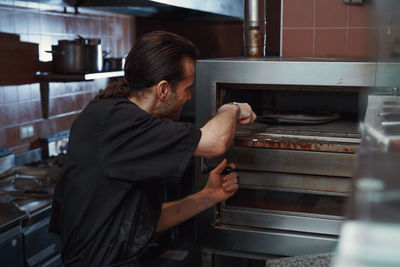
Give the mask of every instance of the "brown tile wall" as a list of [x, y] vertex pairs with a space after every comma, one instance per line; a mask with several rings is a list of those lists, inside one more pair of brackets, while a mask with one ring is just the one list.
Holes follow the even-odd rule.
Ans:
[[[129, 51], [134, 41], [135, 35], [135, 17], [102, 12], [97, 12], [80, 9], [78, 14], [74, 14], [73, 10], [67, 9], [65, 13], [63, 7], [56, 7], [43, 4], [11, 0], [0, 2], [0, 147], [10, 148], [16, 153], [37, 147], [39, 137], [69, 129], [73, 120], [98, 91], [106, 86], [107, 81], [103, 79], [86, 82], [50, 83], [49, 112], [49, 120], [42, 119], [40, 96], [40, 87], [33, 74], [38, 70], [45, 71], [51, 70], [51, 54], [44, 52], [51, 49], [51, 45], [56, 45], [59, 39], [76, 39], [76, 33], [86, 38], [101, 38], [103, 43], [103, 50], [110, 51], [112, 56], [117, 57], [122, 56]], [[19, 127], [33, 124], [35, 133], [33, 137], [20, 140]]]
[[376, 58], [377, 38], [377, 29], [374, 17], [373, 6], [370, 1], [366, 1], [363, 5], [346, 5], [343, 0], [282, 0], [282, 56], [287, 57], [311, 57], [341, 57], [372, 58]]

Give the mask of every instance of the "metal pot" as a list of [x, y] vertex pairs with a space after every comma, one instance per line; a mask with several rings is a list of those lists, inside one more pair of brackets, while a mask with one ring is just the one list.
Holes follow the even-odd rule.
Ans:
[[85, 39], [80, 37], [79, 39], [71, 40], [60, 40], [57, 45], [53, 45], [51, 53], [53, 54], [53, 68], [56, 73], [84, 73], [97, 72], [102, 71], [103, 66], [102, 47], [100, 39]]
[[109, 57], [111, 58], [104, 58], [103, 61], [103, 71], [118, 71], [123, 70], [125, 62], [125, 57], [115, 58]]

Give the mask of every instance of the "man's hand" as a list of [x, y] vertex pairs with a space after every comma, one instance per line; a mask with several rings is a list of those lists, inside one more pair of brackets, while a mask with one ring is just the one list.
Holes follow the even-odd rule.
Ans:
[[[227, 166], [227, 161], [225, 158], [215, 169], [211, 171], [206, 185], [203, 190], [214, 199], [215, 203], [225, 200], [232, 196], [239, 188], [238, 183], [237, 173], [233, 172], [225, 175], [221, 174]], [[228, 165], [234, 170], [235, 166], [232, 162]]]
[[237, 121], [239, 124], [246, 125], [251, 124], [255, 121], [257, 117], [248, 103], [237, 103], [240, 107], [240, 113]]
[[[225, 158], [215, 169], [211, 171], [206, 185], [202, 190], [183, 199], [176, 201], [165, 203], [163, 203], [160, 218], [158, 222], [156, 230], [157, 232], [165, 230], [192, 217], [209, 208], [219, 202], [227, 199], [233, 195], [238, 189], [238, 183], [237, 174], [233, 172], [226, 175], [221, 174], [227, 166], [227, 161]], [[228, 165], [233, 169], [236, 167], [232, 163]]]
[[222, 105], [219, 109], [220, 110], [226, 109], [229, 108], [235, 108], [235, 106], [237, 106], [238, 112], [237, 123], [244, 125], [248, 125], [253, 123], [256, 119], [257, 117], [255, 113], [253, 111], [251, 107], [248, 103], [243, 103], [233, 102], [235, 103], [230, 103]]

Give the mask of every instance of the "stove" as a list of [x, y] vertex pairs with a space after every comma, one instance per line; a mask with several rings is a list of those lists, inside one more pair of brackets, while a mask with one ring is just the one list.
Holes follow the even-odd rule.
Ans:
[[58, 248], [55, 239], [48, 231], [50, 219], [52, 198], [57, 178], [63, 161], [64, 155], [60, 155], [31, 163], [27, 165], [13, 167], [0, 174], [0, 207], [1, 211], [0, 240], [4, 239], [0, 256], [3, 262], [9, 262], [8, 266], [58, 266], [61, 262]]
[[15, 205], [18, 209], [27, 213], [28, 214], [32, 214], [39, 210], [49, 206], [51, 202], [55, 184], [58, 175], [59, 169], [58, 167], [42, 167], [21, 166], [17, 167], [14, 167], [0, 175], [0, 203], [9, 203]]

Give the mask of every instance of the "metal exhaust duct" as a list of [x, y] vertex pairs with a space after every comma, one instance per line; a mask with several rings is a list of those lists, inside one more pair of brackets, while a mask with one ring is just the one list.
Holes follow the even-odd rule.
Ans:
[[244, 47], [246, 56], [265, 56], [266, 46], [266, 0], [245, 0], [244, 2], [245, 6], [244, 11], [245, 12], [244, 17]]

